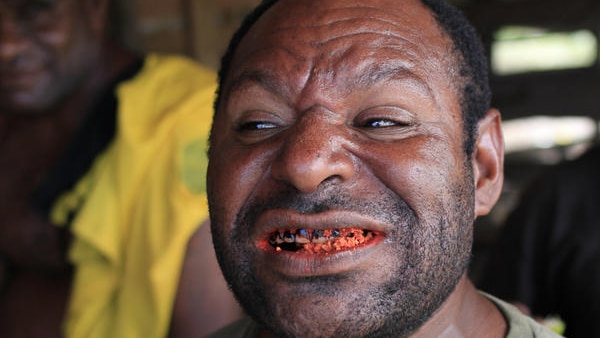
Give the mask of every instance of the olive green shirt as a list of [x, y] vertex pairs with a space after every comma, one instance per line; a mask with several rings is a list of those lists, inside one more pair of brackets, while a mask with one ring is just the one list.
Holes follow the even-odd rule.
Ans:
[[563, 337], [538, 323], [530, 317], [525, 315], [515, 307], [488, 294], [482, 293], [483, 295], [493, 302], [503, 315], [508, 324], [508, 330], [506, 338], [556, 338]]

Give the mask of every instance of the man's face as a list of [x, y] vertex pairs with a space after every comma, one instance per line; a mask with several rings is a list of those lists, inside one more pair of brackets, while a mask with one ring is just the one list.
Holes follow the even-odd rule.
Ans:
[[236, 51], [213, 125], [208, 180], [211, 217], [215, 245], [224, 273], [246, 310], [279, 336], [374, 336], [403, 335], [416, 329], [438, 309], [465, 271], [469, 259], [474, 215], [473, 172], [462, 147], [462, 124], [458, 93], [450, 74], [455, 74], [450, 39], [443, 35], [428, 10], [415, 0], [392, 1], [376, 0], [359, 5], [354, 1], [322, 0], [316, 1], [282, 1], [269, 10], [246, 36]]
[[75, 90], [95, 66], [95, 56], [99, 47], [98, 29], [92, 27], [95, 18], [91, 18], [90, 13], [83, 10], [85, 0], [0, 0], [0, 113], [33, 113], [43, 111], [50, 108]]

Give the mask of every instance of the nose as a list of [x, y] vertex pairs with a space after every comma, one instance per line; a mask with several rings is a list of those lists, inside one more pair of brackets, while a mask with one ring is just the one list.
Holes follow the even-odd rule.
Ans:
[[318, 190], [322, 183], [329, 181], [343, 182], [348, 180], [354, 175], [355, 167], [353, 156], [346, 146], [349, 142], [344, 131], [344, 125], [335, 122], [325, 115], [329, 114], [320, 111], [305, 113], [288, 132], [288, 136], [283, 147], [271, 167], [272, 174], [277, 180], [284, 181], [293, 186], [301, 192], [308, 193]]
[[17, 20], [16, 16], [3, 10], [0, 10], [0, 61], [6, 61], [11, 60], [17, 56], [25, 47], [27, 42], [24, 35], [23, 27]]

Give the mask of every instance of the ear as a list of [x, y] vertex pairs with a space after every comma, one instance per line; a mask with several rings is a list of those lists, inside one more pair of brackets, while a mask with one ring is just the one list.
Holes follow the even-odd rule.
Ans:
[[501, 119], [499, 111], [495, 109], [490, 109], [482, 120], [478, 123], [478, 134], [472, 161], [473, 161], [475, 188], [475, 217], [488, 214], [499, 198], [502, 190], [504, 175], [503, 171], [504, 157], [504, 141], [501, 126]]
[[93, 33], [97, 36], [102, 37], [105, 32], [105, 28], [108, 23], [108, 16], [109, 4], [110, 0], [83, 0], [84, 12], [87, 18], [89, 23], [89, 27], [91, 28]]

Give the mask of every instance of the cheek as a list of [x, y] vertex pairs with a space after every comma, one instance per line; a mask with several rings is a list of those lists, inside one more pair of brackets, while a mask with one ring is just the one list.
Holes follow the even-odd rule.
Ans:
[[[220, 219], [230, 225], [237, 214], [246, 202], [256, 190], [256, 186], [262, 181], [268, 171], [268, 158], [270, 158], [269, 152], [256, 148], [246, 148], [235, 145], [224, 144], [212, 146], [208, 172], [208, 186], [211, 202], [221, 210], [225, 210], [226, 214], [227, 220]], [[226, 215], [220, 215], [221, 218]]]
[[40, 50], [44, 53], [48, 63], [53, 66], [51, 67], [63, 69], [71, 62], [77, 62], [80, 60], [73, 60], [70, 57], [71, 52], [69, 43], [67, 37], [61, 32], [48, 32], [39, 37], [39, 42]]
[[[78, 31], [81, 31], [85, 27], [75, 27], [71, 16], [64, 13], [53, 13], [55, 14], [50, 14], [46, 17], [38, 19], [38, 21], [32, 24], [31, 31], [35, 39], [39, 45], [43, 46], [46, 50], [59, 51], [65, 48], [69, 43], [71, 36], [76, 35]], [[80, 13], [71, 15], [81, 15]]]
[[375, 174], [383, 184], [407, 202], [410, 207], [421, 217], [435, 206], [437, 202], [446, 198], [451, 191], [452, 182], [457, 179], [461, 167], [452, 150], [438, 142], [430, 142], [423, 140], [409, 140], [397, 145], [385, 148], [381, 147], [375, 147], [366, 153], [371, 154], [367, 160]]

